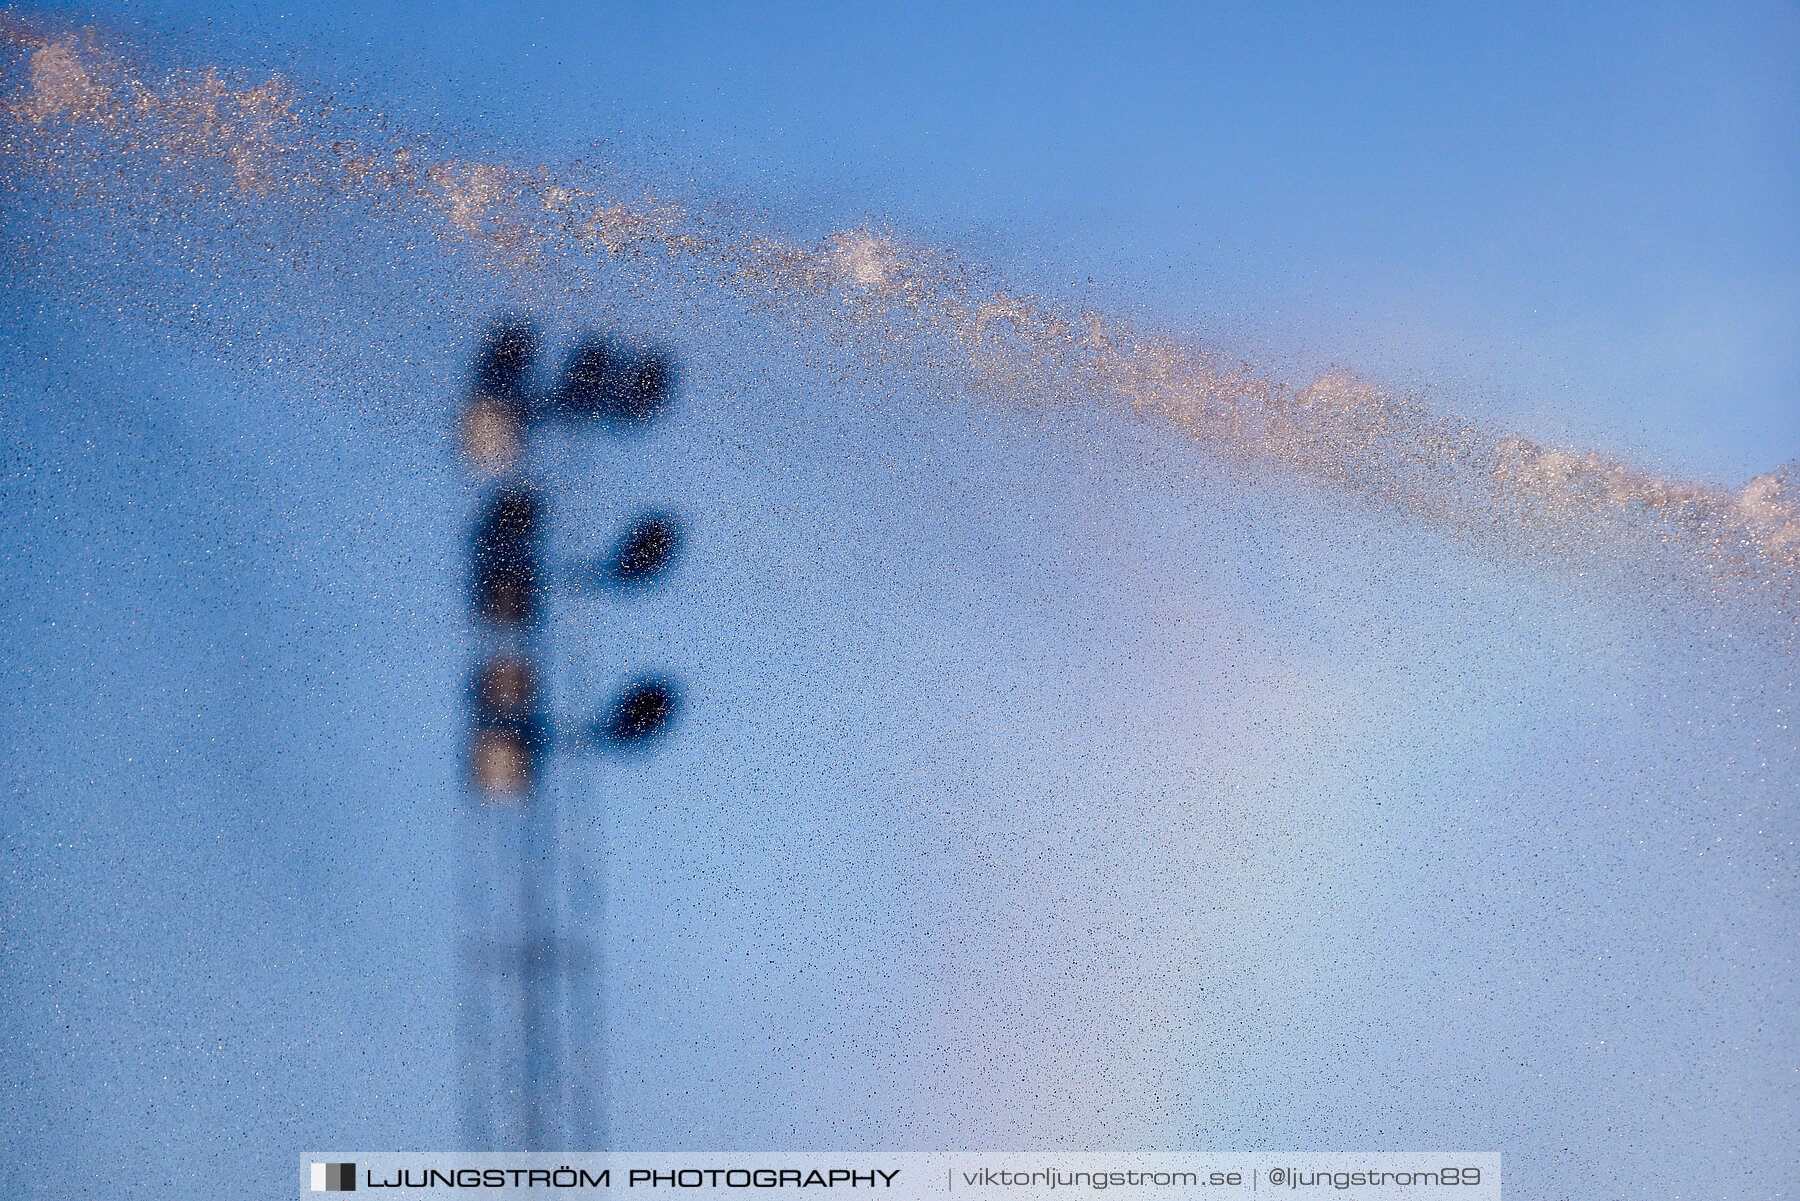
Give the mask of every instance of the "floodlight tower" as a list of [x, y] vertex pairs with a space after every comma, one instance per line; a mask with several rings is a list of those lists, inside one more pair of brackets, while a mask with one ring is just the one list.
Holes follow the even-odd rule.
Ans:
[[[557, 719], [551, 669], [557, 659], [554, 587], [641, 586], [665, 574], [683, 540], [680, 523], [667, 513], [646, 513], [627, 525], [609, 557], [569, 572], [545, 560], [554, 477], [540, 483], [541, 440], [550, 432], [589, 428], [620, 435], [644, 428], [665, 409], [674, 379], [671, 359], [606, 338], [579, 342], [553, 388], [534, 387], [538, 336], [523, 322], [494, 325], [477, 354], [470, 391], [458, 423], [463, 463], [488, 481], [477, 505], [469, 548], [468, 601], [474, 658], [468, 684], [467, 802], [462, 808], [462, 1143], [465, 1149], [598, 1150], [603, 1139], [594, 1122], [572, 1122], [570, 1097], [603, 1095], [604, 1083], [583, 1078], [596, 1068], [570, 1052], [594, 1043], [592, 1010], [569, 1002], [592, 987], [598, 953], [590, 937], [568, 930], [564, 903], [567, 886], [550, 771], [558, 755], [641, 747], [667, 730], [680, 703], [679, 689], [667, 678], [645, 674], [628, 683], [598, 715], [586, 721]], [[587, 698], [562, 698], [586, 708]]]

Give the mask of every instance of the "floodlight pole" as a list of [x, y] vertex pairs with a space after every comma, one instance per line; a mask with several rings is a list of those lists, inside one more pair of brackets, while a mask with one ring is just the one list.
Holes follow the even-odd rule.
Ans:
[[[626, 688], [602, 717], [579, 733], [561, 727], [548, 702], [554, 623], [549, 599], [554, 571], [541, 552], [548, 515], [532, 466], [532, 432], [551, 418], [620, 430], [645, 423], [662, 409], [673, 373], [665, 356], [625, 356], [615, 343], [591, 340], [579, 346], [548, 397], [530, 390], [537, 338], [526, 326], [501, 324], [491, 332], [477, 359], [473, 389], [459, 420], [462, 457], [473, 470], [498, 480], [480, 503], [470, 550], [470, 603], [476, 658], [471, 681], [462, 909], [464, 914], [462, 1025], [464, 1096], [462, 1142], [467, 1149], [564, 1150], [572, 1115], [565, 1092], [603, 1095], [605, 1087], [565, 1089], [565, 1051], [572, 1045], [574, 984], [592, 965], [587, 943], [561, 935], [564, 894], [554, 791], [547, 778], [553, 752], [639, 745], [664, 731], [679, 699], [669, 682], [645, 678]], [[585, 574], [622, 586], [640, 585], [662, 574], [680, 545], [680, 526], [664, 513], [638, 518], [608, 561]], [[514, 1120], [496, 1128], [507, 1109]], [[602, 1128], [587, 1136], [605, 1142]]]

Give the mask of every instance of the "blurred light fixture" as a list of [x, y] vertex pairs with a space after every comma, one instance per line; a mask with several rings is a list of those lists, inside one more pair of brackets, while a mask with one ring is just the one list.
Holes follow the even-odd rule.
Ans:
[[523, 800], [529, 792], [535, 775], [535, 754], [527, 738], [519, 731], [496, 728], [478, 730], [471, 753], [470, 768], [472, 781], [477, 791], [489, 800]]
[[501, 625], [529, 624], [537, 618], [539, 585], [538, 544], [540, 536], [541, 505], [535, 492], [525, 487], [508, 487], [491, 496], [484, 509], [475, 535], [473, 555], [475, 612], [486, 622]]
[[654, 513], [641, 516], [628, 527], [613, 550], [608, 573], [616, 583], [639, 583], [653, 581], [668, 570], [680, 549], [683, 531], [678, 520], [669, 514]]
[[464, 462], [478, 472], [494, 476], [512, 470], [524, 454], [524, 428], [531, 404], [530, 370], [537, 357], [538, 339], [534, 328], [521, 321], [501, 321], [490, 330], [474, 363], [471, 396], [459, 419], [459, 439]]
[[552, 402], [555, 413], [565, 420], [604, 422], [618, 432], [643, 428], [666, 408], [675, 382], [674, 361], [659, 351], [636, 351], [613, 338], [590, 338], [578, 344], [570, 356]]
[[465, 406], [459, 421], [459, 437], [463, 461], [480, 474], [497, 475], [510, 471], [523, 453], [522, 423], [517, 412], [505, 402], [477, 397]]
[[606, 715], [597, 722], [595, 732], [602, 742], [621, 749], [642, 749], [669, 728], [680, 707], [680, 691], [672, 681], [652, 678], [638, 681], [623, 691]]
[[[492, 1145], [496, 1116], [512, 1114], [498, 1137], [538, 1151], [559, 1147], [565, 1103], [575, 1108], [581, 1080], [565, 1096], [563, 1056], [581, 1054], [558, 1005], [573, 1004], [573, 979], [587, 964], [561, 948], [578, 945], [557, 932], [557, 906], [544, 900], [555, 886], [559, 829], [549, 756], [579, 750], [625, 753], [644, 748], [671, 727], [682, 701], [677, 685], [666, 678], [638, 677], [597, 717], [563, 726], [546, 703], [559, 620], [548, 601], [549, 579], [541, 554], [548, 522], [545, 498], [532, 486], [534, 442], [549, 419], [561, 426], [621, 434], [641, 431], [667, 408], [677, 373], [669, 355], [618, 339], [590, 336], [576, 345], [553, 387], [533, 383], [540, 343], [529, 323], [505, 319], [492, 326], [476, 355], [458, 429], [463, 461], [476, 472], [505, 478], [480, 499], [469, 547], [469, 603], [476, 625], [476, 663], [467, 694], [469, 788], [487, 804], [471, 806], [471, 880], [464, 892], [470, 943], [490, 949], [470, 960], [465, 1033], [465, 1132], [472, 1149]], [[652, 510], [631, 520], [607, 554], [578, 567], [567, 580], [577, 589], [644, 585], [666, 574], [680, 553], [684, 530], [677, 517]], [[490, 1024], [521, 1050], [523, 1071], [509, 1087], [496, 1086], [513, 1067], [497, 1060]], [[516, 887], [496, 889], [495, 869], [517, 872]]]
[[476, 358], [474, 370], [474, 387], [480, 393], [522, 405], [529, 392], [529, 375], [538, 353], [538, 336], [529, 323], [514, 318], [498, 321], [490, 330]]
[[522, 719], [533, 711], [536, 690], [535, 675], [529, 662], [518, 656], [504, 655], [489, 660], [481, 667], [476, 684], [477, 708], [483, 717], [497, 719]]

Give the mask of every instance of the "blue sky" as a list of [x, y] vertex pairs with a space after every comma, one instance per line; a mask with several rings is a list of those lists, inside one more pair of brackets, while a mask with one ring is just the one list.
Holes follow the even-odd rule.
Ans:
[[1794, 427], [1796, 272], [1796, 17], [1786, 5], [1213, 6], [661, 5], [647, 8], [383, 8], [378, 12], [221, 20], [214, 34], [324, 48], [320, 73], [494, 143], [552, 157], [576, 155], [597, 136], [643, 144], [673, 179], [695, 178], [839, 225], [873, 217], [979, 246], [1030, 278], [1087, 280], [1114, 303], [1141, 303], [1171, 325], [1217, 329], [1305, 365], [1339, 361], [1427, 388], [1448, 407], [1484, 407], [1728, 482], [1800, 453]]
[[[1790, 619], [1601, 555], [1558, 561], [1227, 456], [1154, 421], [932, 388], [808, 309], [800, 323], [706, 296], [688, 273], [588, 291], [486, 268], [478, 249], [349, 207], [314, 215], [210, 204], [135, 176], [102, 201], [53, 189], [11, 162], [4, 362], [8, 565], [6, 746], [15, 774], [6, 819], [7, 1187], [33, 1197], [59, 1179], [194, 1196], [226, 1170], [283, 1191], [305, 1147], [444, 1148], [455, 1133], [453, 895], [463, 644], [459, 553], [475, 491], [454, 465], [450, 432], [473, 339], [490, 313], [535, 300], [553, 341], [587, 322], [658, 336], [685, 356], [679, 403], [646, 439], [573, 446], [555, 474], [556, 546], [590, 552], [644, 504], [675, 506], [693, 523], [687, 559], [663, 592], [558, 609], [576, 705], [649, 663], [680, 674], [692, 705], [659, 754], [571, 782], [567, 818], [605, 865], [606, 1039], [616, 1146], [1498, 1148], [1526, 1191], [1601, 1161], [1659, 1191], [1773, 1196], [1793, 1122], [1794, 645]], [[303, 95], [380, 110], [452, 159], [554, 169], [593, 157], [697, 206], [719, 197], [802, 239], [857, 228], [952, 248], [1011, 287], [1224, 345], [1301, 384], [1334, 362], [1533, 438], [1620, 452], [1668, 475], [1734, 486], [1797, 456], [1796, 15], [1785, 6], [1326, 10], [767, 6], [158, 9], [131, 4], [80, 15], [136, 43], [146, 64], [286, 73]]]

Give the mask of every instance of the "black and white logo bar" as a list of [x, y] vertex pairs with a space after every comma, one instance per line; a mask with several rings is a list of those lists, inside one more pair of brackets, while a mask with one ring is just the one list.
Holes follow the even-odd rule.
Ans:
[[310, 1165], [311, 1169], [311, 1191], [356, 1191], [356, 1163], [321, 1163], [315, 1162]]

